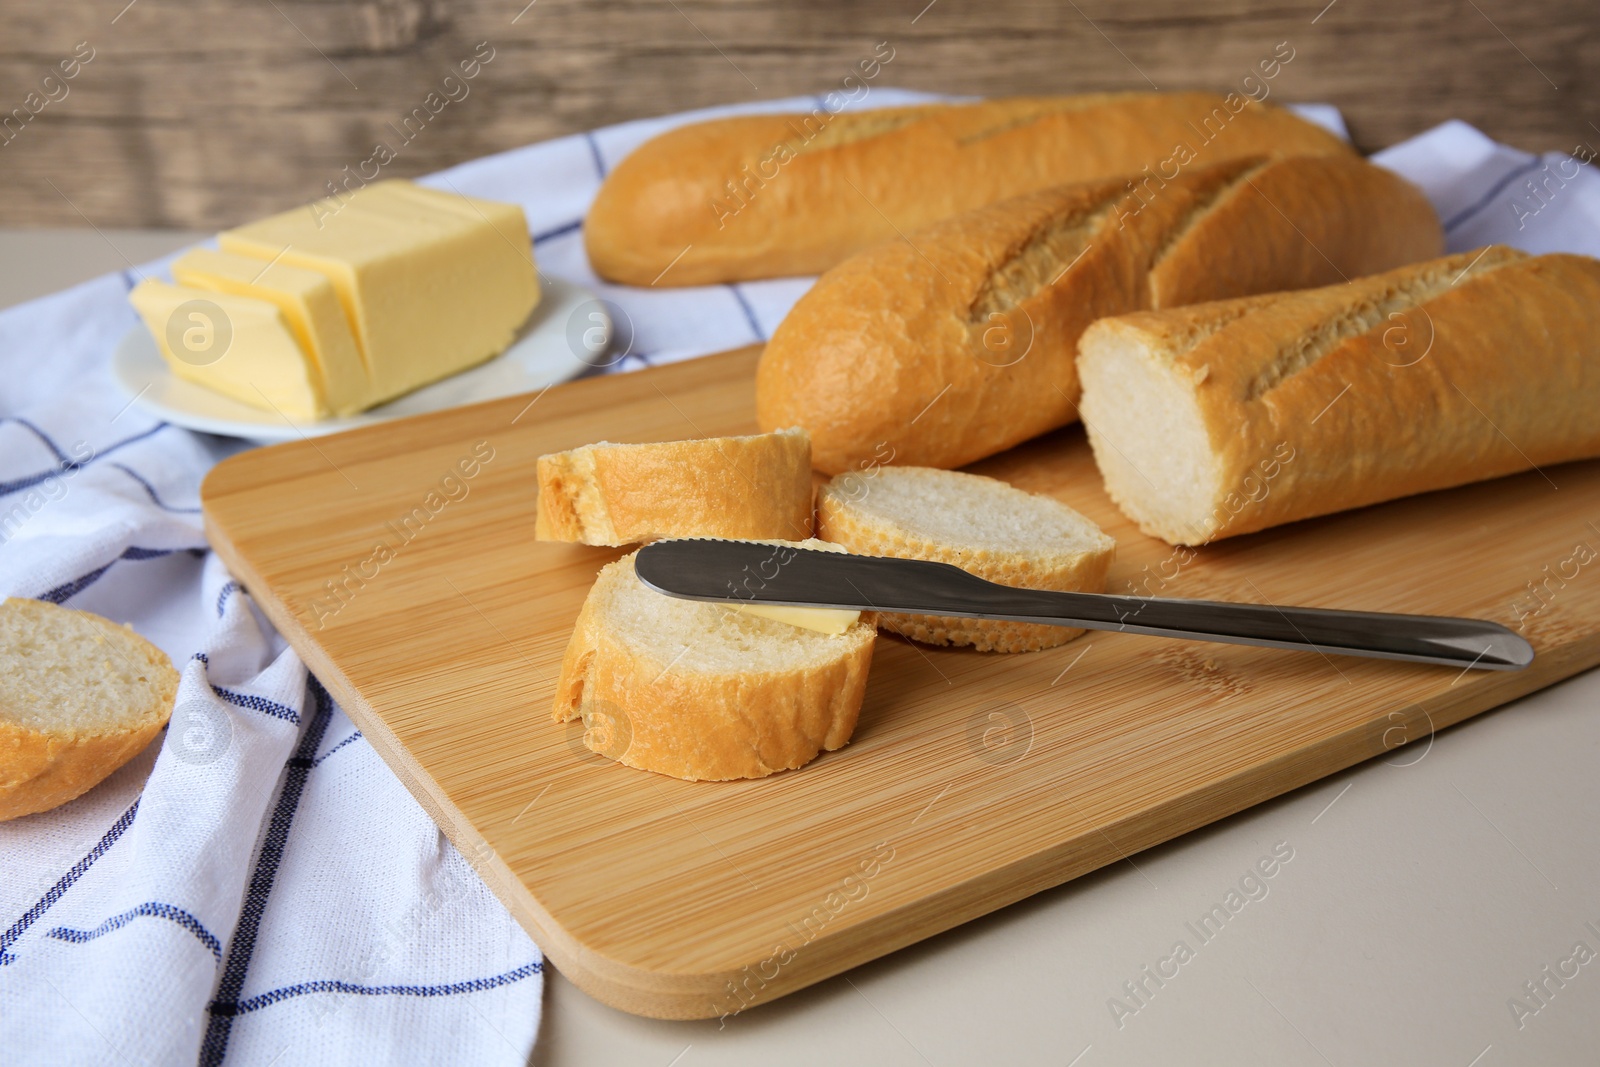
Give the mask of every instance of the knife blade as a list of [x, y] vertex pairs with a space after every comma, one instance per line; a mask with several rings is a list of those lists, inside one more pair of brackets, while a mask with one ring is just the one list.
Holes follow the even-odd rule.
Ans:
[[1092, 593], [1044, 591], [1001, 586], [944, 563], [813, 550], [784, 544], [708, 539], [675, 539], [645, 545], [635, 557], [635, 571], [645, 584], [666, 595], [694, 600], [884, 611], [989, 619], [1447, 665], [1465, 669], [1521, 670], [1533, 662], [1534, 649], [1522, 636], [1489, 620]]

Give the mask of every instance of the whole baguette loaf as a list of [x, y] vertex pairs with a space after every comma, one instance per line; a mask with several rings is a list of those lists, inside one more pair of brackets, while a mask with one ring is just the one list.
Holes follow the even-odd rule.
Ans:
[[1142, 172], [1167, 180], [1180, 169], [1246, 155], [1351, 154], [1346, 142], [1293, 114], [1240, 95], [1190, 92], [1033, 97], [831, 114], [826, 111], [732, 117], [680, 127], [648, 141], [624, 159], [604, 181], [585, 221], [585, 238], [591, 265], [603, 278], [632, 285], [687, 285], [820, 273], [865, 247], [962, 211], [1059, 184]]
[[1528, 256], [1492, 246], [1328, 288], [1128, 315], [1095, 323], [1083, 336], [1080, 355], [1085, 426], [1110, 497], [1143, 531], [1174, 544], [1200, 544], [1300, 519], [1600, 454], [1600, 260], [1574, 255]]
[[809, 442], [804, 429], [788, 429], [766, 434], [641, 444], [599, 443], [539, 457], [537, 464], [538, 491], [535, 538], [615, 547], [673, 536], [706, 536], [745, 539], [777, 538], [794, 541], [811, 536], [813, 495]]
[[[563, 661], [552, 714], [559, 723], [582, 717], [587, 747], [625, 765], [692, 781], [756, 778], [805, 765], [823, 750], [836, 750], [850, 741], [862, 703], [876, 632], [870, 622], [857, 621], [840, 634], [826, 634], [738, 611], [730, 605], [671, 598], [644, 585], [635, 574], [632, 554], [603, 567], [584, 603]], [[791, 547], [818, 547], [818, 541], [773, 545], [774, 563], [781, 565]]]
[[1077, 418], [1076, 342], [1096, 318], [1246, 294], [1321, 285], [1437, 255], [1443, 246], [1440, 225], [1422, 192], [1392, 173], [1349, 156], [1246, 158], [1190, 169], [1165, 182], [1115, 180], [1058, 187], [978, 209], [860, 253], [826, 273], [782, 321], [763, 354], [757, 377], [757, 413], [762, 427], [803, 426], [811, 433], [813, 466], [829, 473], [886, 463], [951, 468], [994, 453]]

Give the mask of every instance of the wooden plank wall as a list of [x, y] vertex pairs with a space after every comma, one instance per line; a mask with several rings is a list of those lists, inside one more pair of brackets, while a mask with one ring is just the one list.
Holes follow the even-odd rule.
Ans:
[[[735, 0], [105, 0], [0, 0], [0, 225], [218, 227], [314, 198], [342, 167], [360, 162], [414, 109], [453, 95], [384, 171], [402, 176], [596, 125], [699, 106], [829, 90], [884, 41], [894, 55], [873, 84], [983, 94], [1235, 86], [1284, 41], [1294, 56], [1270, 86], [1279, 100], [1327, 100], [1341, 105], [1362, 148], [1377, 149], [1454, 116], [1528, 150], [1600, 146], [1600, 6], [1593, 0], [1244, 0], [1212, 5], [1170, 0], [1129, 5], [1107, 0], [824, 0], [806, 3]], [[462, 62], [490, 56], [470, 81], [443, 82]]]

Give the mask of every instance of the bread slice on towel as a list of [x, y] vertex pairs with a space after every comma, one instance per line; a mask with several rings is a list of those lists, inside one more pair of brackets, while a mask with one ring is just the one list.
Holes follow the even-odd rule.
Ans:
[[129, 629], [92, 614], [28, 598], [0, 599], [0, 821], [54, 808], [83, 794], [144, 749], [171, 715], [180, 677], [163, 652]]
[[[672, 598], [650, 589], [637, 578], [632, 554], [603, 567], [585, 602], [564, 658], [553, 711], [557, 722], [583, 718], [588, 747], [625, 765], [692, 781], [756, 778], [805, 765], [822, 751], [840, 749], [852, 736], [864, 693], [876, 631], [868, 622], [857, 622], [841, 634], [828, 634], [742, 613], [730, 605]], [[775, 564], [793, 547], [821, 547], [815, 541], [773, 545]]]
[[1174, 544], [1196, 545], [1310, 517], [1600, 454], [1600, 260], [1574, 255], [1527, 256], [1507, 248], [1489, 247], [1319, 289], [1138, 313], [1096, 322], [1082, 337], [1078, 362], [1084, 385], [1083, 420], [1109, 495], [1143, 531]]
[[[929, 560], [952, 564], [987, 580], [1014, 587], [1062, 591], [1103, 591], [1116, 543], [1083, 515], [1051, 498], [1023, 491], [997, 480], [973, 474], [920, 467], [881, 467], [837, 476], [818, 494], [818, 536], [858, 554]], [[1084, 632], [1080, 629], [989, 620], [890, 613], [878, 613], [878, 626], [919, 641], [947, 645], [970, 645], [982, 651], [1032, 651], [1059, 645]]]
[[800, 540], [811, 536], [812, 496], [809, 435], [802, 429], [780, 429], [773, 433], [646, 444], [599, 443], [540, 457], [537, 464], [538, 496], [535, 536], [539, 539], [617, 546], [675, 536]]

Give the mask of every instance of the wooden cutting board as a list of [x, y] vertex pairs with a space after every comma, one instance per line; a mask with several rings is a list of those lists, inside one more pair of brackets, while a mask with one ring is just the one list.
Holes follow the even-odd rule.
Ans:
[[1105, 497], [1081, 431], [1073, 427], [977, 465], [975, 469], [1062, 499], [1094, 519], [1120, 542], [1110, 588], [1164, 595], [1486, 617], [1520, 627], [1539, 655], [1524, 673], [1484, 672], [1100, 633], [1043, 653], [998, 656], [880, 639], [855, 740], [803, 769], [758, 781], [692, 784], [625, 768], [585, 750], [580, 727], [550, 721], [559, 660], [592, 575], [619, 551], [534, 542], [536, 456], [597, 440], [644, 441], [753, 432], [753, 349], [240, 454], [217, 466], [202, 487], [207, 530], [222, 558], [377, 749], [563, 973], [604, 1003], [661, 1018], [717, 1017], [780, 996], [1374, 756], [1600, 662], [1600, 562], [1586, 562], [1600, 546], [1600, 462], [1568, 465], [1265, 532], [1187, 553], [1138, 534]]

